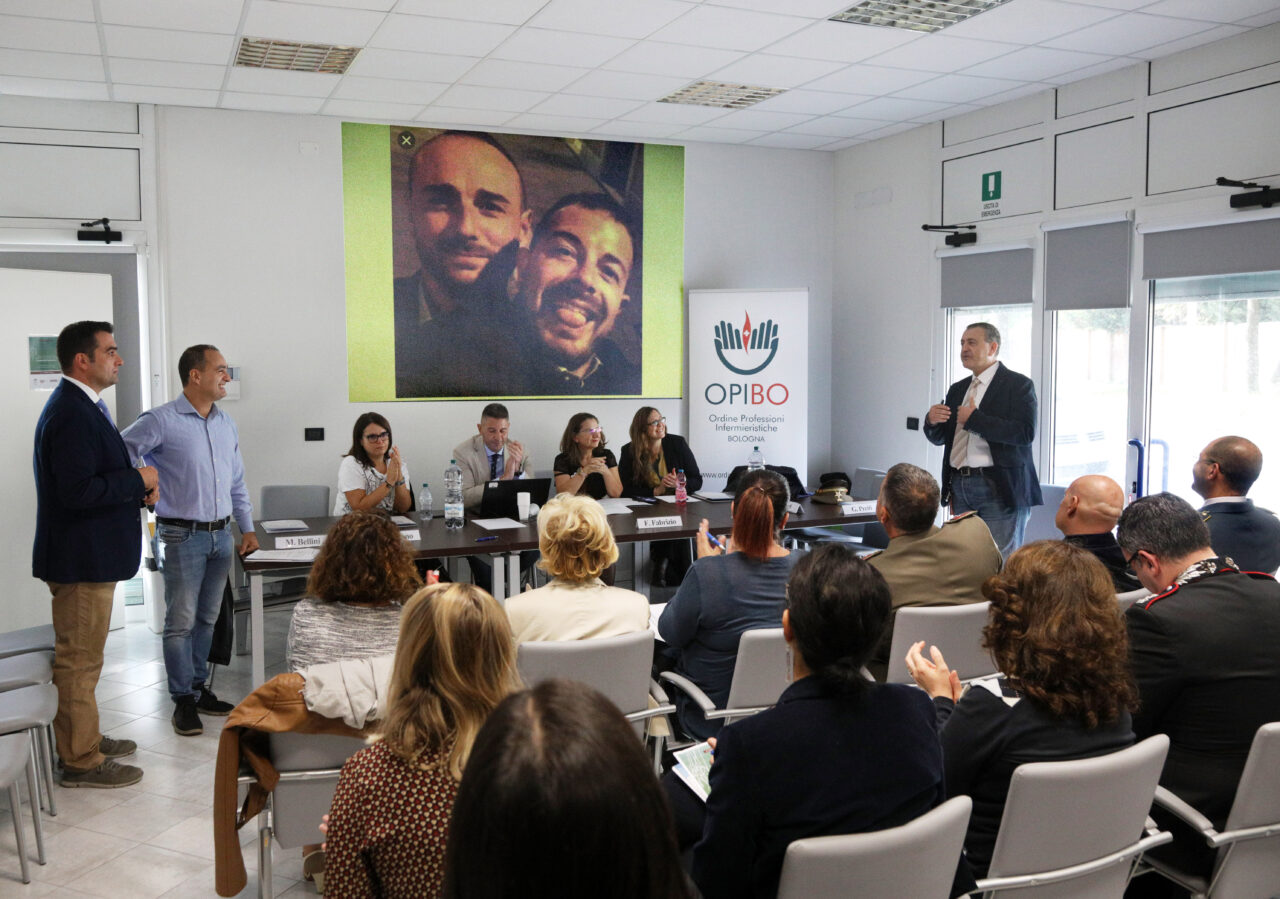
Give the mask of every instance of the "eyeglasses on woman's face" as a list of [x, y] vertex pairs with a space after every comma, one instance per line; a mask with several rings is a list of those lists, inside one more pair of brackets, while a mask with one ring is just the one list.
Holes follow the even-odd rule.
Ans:
[[389, 431], [379, 431], [381, 432], [367, 433], [363, 434], [363, 439], [372, 443], [379, 443], [389, 440], [390, 436]]

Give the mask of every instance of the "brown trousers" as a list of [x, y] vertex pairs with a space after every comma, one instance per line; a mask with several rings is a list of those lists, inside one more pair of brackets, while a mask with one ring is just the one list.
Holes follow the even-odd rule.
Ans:
[[52, 615], [55, 634], [55, 657], [53, 665], [53, 683], [58, 691], [58, 708], [53, 724], [58, 754], [65, 768], [82, 771], [94, 768], [103, 762], [104, 757], [98, 749], [101, 737], [95, 691], [103, 663], [103, 653], [108, 631], [115, 586], [114, 582], [85, 582], [66, 584], [46, 582], [52, 594]]

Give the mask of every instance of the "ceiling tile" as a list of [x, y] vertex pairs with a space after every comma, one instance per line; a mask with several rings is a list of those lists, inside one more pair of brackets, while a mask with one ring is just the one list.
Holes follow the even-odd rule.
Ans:
[[865, 133], [862, 137], [865, 140], [873, 140], [908, 131], [920, 126], [919, 124], [911, 122], [903, 122]]
[[524, 113], [513, 117], [505, 127], [524, 129], [543, 132], [550, 132], [554, 134], [588, 132], [602, 124], [603, 120], [598, 118], [546, 115], [531, 113]]
[[383, 103], [407, 105], [415, 105], [418, 110], [432, 102], [448, 88], [447, 84], [430, 83], [403, 80], [361, 77], [348, 75], [343, 77], [337, 87], [330, 96], [335, 99], [360, 100]]
[[507, 25], [393, 14], [389, 16], [369, 43], [371, 47], [427, 53], [484, 57], [516, 30]]
[[827, 116], [792, 127], [788, 132], [831, 137], [853, 137], [884, 127], [885, 122], [881, 121], [835, 116]]
[[265, 111], [298, 114], [318, 114], [324, 102], [322, 98], [314, 98], [286, 95], [276, 95], [261, 93], [243, 93], [225, 92], [219, 104], [220, 108], [259, 111]]
[[242, 0], [98, 0], [103, 23], [229, 34], [235, 34], [238, 28], [243, 4]]
[[20, 77], [45, 78], [78, 81], [101, 81], [105, 77], [101, 57], [88, 55], [0, 49], [0, 73]]
[[649, 41], [644, 41], [623, 52], [604, 65], [604, 69], [620, 71], [683, 77], [689, 79], [701, 79], [708, 73], [732, 63], [743, 56], [741, 52]]
[[716, 127], [738, 128], [750, 130], [771, 131], [787, 128], [812, 119], [811, 115], [764, 110], [754, 107], [749, 109], [732, 111], [716, 121]]
[[686, 85], [690, 79], [646, 74], [616, 72], [599, 69], [590, 72], [567, 87], [569, 91], [578, 95], [601, 96], [625, 99], [654, 100], [670, 93]]
[[1051, 89], [1042, 84], [1030, 83], [1024, 86], [984, 98], [977, 104], [981, 107], [988, 107], [1012, 100], [1031, 95], [1043, 93]]
[[364, 76], [408, 79], [451, 83], [476, 64], [477, 60], [473, 57], [412, 52], [372, 48], [364, 48], [357, 56], [348, 73]]
[[702, 124], [724, 116], [728, 110], [718, 108], [670, 103], [649, 103], [627, 114], [622, 118], [632, 121], [681, 124], [690, 125]]
[[899, 29], [866, 26], [822, 20], [794, 34], [769, 46], [769, 52], [773, 54], [847, 62], [857, 62], [896, 47], [923, 39], [924, 35]]
[[1275, 0], [1214, 0], [1210, 4], [1200, 0], [1160, 0], [1142, 9], [1143, 13], [1222, 23], [1232, 23], [1258, 15], [1276, 11], [1277, 7]]
[[[830, 0], [788, 0], [785, 4], [787, 14], [792, 15], [824, 19], [849, 7], [855, 1], [837, 2]], [[705, 5], [744, 9], [766, 12], [777, 12], [780, 5], [778, 0], [704, 0]]]
[[332, 74], [272, 70], [257, 68], [233, 67], [227, 79], [226, 91], [327, 98], [343, 76]]
[[936, 78], [936, 73], [858, 64], [849, 66], [838, 72], [806, 84], [806, 89], [833, 91], [877, 96], [894, 92]]
[[752, 109], [761, 110], [821, 115], [837, 112], [870, 97], [856, 94], [818, 91], [803, 89], [796, 89], [765, 100], [755, 105]]
[[673, 125], [648, 122], [634, 122], [622, 120], [615, 120], [599, 126], [592, 131], [593, 135], [642, 141], [667, 138], [686, 128], [683, 124]]
[[474, 0], [400, 0], [396, 8], [399, 13], [481, 22], [515, 25], [525, 24], [548, 0], [485, 0], [481, 3]]
[[[1089, 78], [1104, 73], [1139, 65], [1146, 65], [1128, 57], [1112, 57], [1103, 62], [1077, 69], [1061, 75], [1046, 79], [1047, 83], [1062, 85]], [[982, 99], [983, 105], [987, 105], [992, 101], [992, 97]], [[998, 94], [993, 96], [1003, 98], [1005, 94]], [[1145, 83], [1145, 72], [1143, 76]]]
[[94, 22], [95, 18], [92, 0], [5, 0], [5, 12], [14, 15], [27, 15], [39, 17]]
[[110, 59], [108, 63], [111, 79], [115, 83], [163, 86], [216, 91], [220, 89], [227, 71], [225, 66], [166, 61], [123, 59]]
[[1069, 0], [1074, 4], [1108, 8], [1123, 11], [1130, 11], [1150, 4], [1153, 0]]
[[110, 56], [139, 59], [152, 59], [224, 65], [232, 60], [236, 46], [234, 36], [228, 35], [110, 25], [105, 25], [103, 29], [107, 51]]
[[764, 132], [750, 130], [719, 128], [708, 126], [696, 126], [679, 133], [677, 137], [681, 140], [728, 143], [744, 143], [755, 138], [763, 136]]
[[1239, 21], [1236, 24], [1249, 27], [1261, 27], [1275, 23], [1280, 21], [1280, 5], [1274, 9], [1268, 12], [1259, 14]]
[[609, 119], [620, 116], [637, 108], [643, 101], [557, 94], [531, 109], [530, 112], [545, 115], [560, 115]]
[[646, 37], [673, 20], [694, 8], [694, 4], [677, 0], [590, 0], [552, 0], [531, 19], [529, 24], [538, 27], [584, 32], [594, 34], [637, 39]]
[[927, 82], [898, 91], [894, 96], [921, 100], [930, 100], [954, 103], [970, 101], [1022, 86], [1025, 82], [1003, 79], [973, 77], [964, 75], [948, 74]]
[[1218, 25], [1187, 37], [1137, 51], [1131, 55], [1145, 59], [1154, 59], [1243, 33], [1248, 29], [1233, 25]]
[[0, 94], [10, 93], [29, 96], [76, 99], [111, 100], [106, 84], [100, 81], [93, 82], [87, 81], [32, 78], [0, 75]]
[[1116, 55], [1128, 55], [1141, 50], [1207, 30], [1210, 23], [1153, 16], [1142, 13], [1128, 13], [1044, 43], [1046, 47]]
[[478, 62], [460, 79], [460, 83], [496, 87], [518, 85], [523, 89], [557, 91], [574, 82], [589, 70], [584, 68], [493, 59], [486, 59]]
[[513, 113], [504, 111], [431, 106], [417, 117], [417, 121], [428, 127], [446, 128], [460, 126], [482, 129], [502, 126], [513, 117]]
[[893, 122], [916, 119], [949, 108], [954, 104], [940, 102], [890, 97], [880, 97], [851, 107], [844, 111], [846, 115], [859, 118], [876, 119]]
[[786, 133], [775, 133], [756, 138], [748, 142], [751, 145], [777, 148], [814, 150], [831, 141], [829, 137]]
[[101, 52], [96, 25], [92, 23], [5, 15], [0, 15], [0, 47], [70, 53], [95, 54]]
[[397, 123], [412, 122], [422, 110], [422, 104], [406, 104], [379, 102], [360, 100], [331, 99], [324, 104], [320, 114], [359, 120], [381, 120]]
[[546, 92], [541, 92], [462, 85], [454, 85], [436, 100], [442, 106], [484, 109], [511, 112], [524, 112], [551, 96]]
[[304, 3], [314, 5], [349, 8], [382, 12], [386, 13], [396, 6], [396, 0], [283, 0], [289, 3]]
[[1117, 15], [1117, 11], [1099, 7], [1083, 7], [1053, 0], [1018, 0], [989, 10], [946, 29], [946, 36], [968, 37], [1030, 45], [1060, 36]]
[[218, 103], [220, 93], [216, 90], [204, 90], [153, 85], [123, 84], [115, 83], [112, 89], [112, 96], [116, 101], [174, 106], [199, 107], [215, 107]]
[[914, 116], [910, 121], [916, 123], [927, 123], [962, 115], [983, 108], [980, 104], [951, 104], [945, 107], [930, 113]]
[[949, 72], [1004, 55], [1018, 48], [1014, 45], [933, 34], [914, 42], [887, 51], [872, 58], [869, 62], [875, 65], [938, 72]]
[[963, 74], [987, 77], [1001, 77], [1015, 80], [1034, 81], [1045, 80], [1067, 72], [1108, 61], [1108, 56], [1037, 47], [1019, 49], [1003, 57], [973, 66], [965, 70]]
[[386, 18], [383, 13], [364, 10], [341, 9], [265, 0], [253, 0], [241, 33], [247, 36], [362, 47], [367, 43]]
[[544, 29], [524, 28], [510, 37], [491, 53], [495, 58], [540, 63], [572, 63], [580, 67], [592, 68], [598, 66], [632, 46], [633, 42], [627, 39]]
[[775, 56], [758, 53], [747, 56], [711, 74], [711, 78], [718, 81], [781, 88], [792, 88], [834, 72], [844, 67], [843, 63], [824, 60], [814, 60]]
[[819, 148], [824, 151], [837, 151], [859, 145], [868, 142], [864, 139], [858, 137], [853, 139], [849, 139], [834, 141]]
[[653, 34], [655, 40], [735, 50], [750, 51], [760, 49], [793, 33], [809, 24], [808, 20], [798, 17], [706, 6], [696, 8]]

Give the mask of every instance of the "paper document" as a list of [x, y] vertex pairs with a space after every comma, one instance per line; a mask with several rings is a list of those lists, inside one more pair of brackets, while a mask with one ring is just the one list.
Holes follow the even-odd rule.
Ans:
[[674, 753], [677, 763], [673, 771], [683, 781], [705, 802], [710, 794], [709, 773], [714, 756], [709, 743], [702, 742], [683, 750]]
[[307, 531], [308, 527], [304, 521], [295, 519], [283, 519], [281, 520], [261, 521], [260, 523], [264, 531], [270, 533], [274, 533], [298, 531]]
[[393, 515], [391, 518], [392, 523], [402, 528], [414, 525], [415, 523], [413, 519], [407, 516], [401, 515]]
[[314, 561], [318, 553], [318, 548], [310, 547], [306, 548], [273, 550], [260, 549], [253, 552], [244, 557], [244, 561], [259, 561], [263, 562], [282, 561], [290, 561], [309, 562]]
[[524, 527], [523, 523], [510, 518], [502, 517], [503, 518], [480, 519], [473, 519], [474, 524], [487, 530], [496, 530], [517, 528]]
[[[673, 503], [677, 502], [675, 496], [671, 495], [661, 495], [654, 497], [661, 502], [669, 503]], [[692, 495], [690, 495], [687, 500], [688, 503], [695, 503], [699, 501]]]
[[641, 502], [624, 498], [606, 498], [598, 500], [606, 515], [626, 514], [630, 514], [633, 507], [647, 505]]
[[707, 501], [714, 502], [723, 502], [730, 501], [734, 499], [733, 495], [725, 492], [707, 491], [696, 491], [691, 495]]

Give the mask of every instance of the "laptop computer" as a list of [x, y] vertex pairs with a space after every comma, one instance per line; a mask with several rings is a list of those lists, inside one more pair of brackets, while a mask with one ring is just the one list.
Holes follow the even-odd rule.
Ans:
[[482, 518], [496, 518], [505, 517], [518, 520], [517, 500], [515, 496], [519, 493], [529, 493], [531, 502], [540, 506], [546, 503], [552, 483], [551, 478], [522, 478], [507, 480], [495, 480], [486, 482], [477, 517]]

